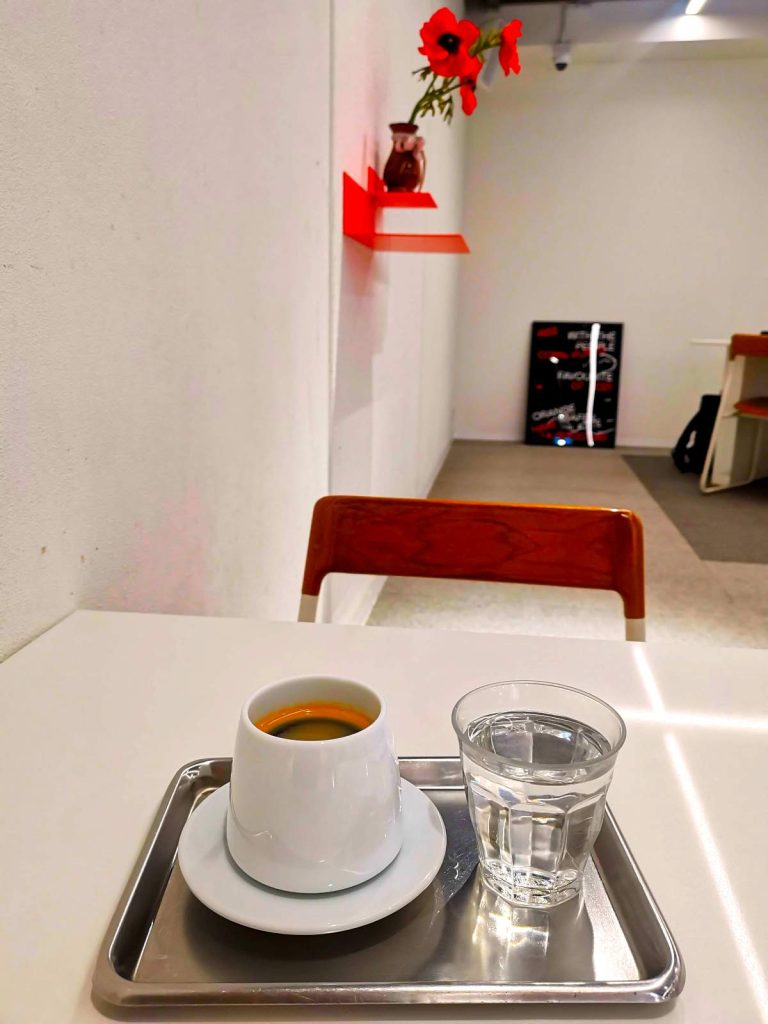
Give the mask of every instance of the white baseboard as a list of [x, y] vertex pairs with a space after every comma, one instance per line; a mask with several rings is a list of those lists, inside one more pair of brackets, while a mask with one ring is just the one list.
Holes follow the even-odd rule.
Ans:
[[630, 447], [637, 448], [653, 448], [662, 449], [670, 452], [676, 443], [677, 438], [670, 441], [656, 438], [626, 438], [622, 437], [620, 441], [619, 447], [624, 448]]
[[[669, 440], [654, 438], [621, 437], [618, 444], [619, 448], [631, 447], [636, 448], [646, 448], [673, 449], [677, 439]], [[464, 432], [454, 438], [458, 441], [474, 441], [523, 443], [523, 435], [508, 435]]]
[[454, 439], [460, 441], [485, 441], [508, 442], [522, 442], [523, 438], [523, 434], [495, 434], [478, 432], [464, 431], [460, 434], [457, 434]]

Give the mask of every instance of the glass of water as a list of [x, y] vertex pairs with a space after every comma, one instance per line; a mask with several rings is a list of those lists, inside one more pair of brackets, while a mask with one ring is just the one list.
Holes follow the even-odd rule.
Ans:
[[459, 739], [469, 809], [476, 835], [483, 881], [491, 890], [512, 903], [545, 908], [558, 905], [579, 894], [585, 866], [602, 823], [606, 796], [616, 759], [626, 735], [624, 722], [616, 711], [600, 699], [574, 688], [538, 681], [514, 680], [486, 685], [465, 695], [455, 706], [451, 720]]

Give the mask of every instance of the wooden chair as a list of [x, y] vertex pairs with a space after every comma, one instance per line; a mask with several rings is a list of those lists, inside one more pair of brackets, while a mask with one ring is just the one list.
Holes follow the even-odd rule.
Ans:
[[723, 382], [720, 404], [700, 481], [700, 489], [704, 494], [745, 485], [768, 474], [768, 447], [765, 443], [765, 426], [768, 422], [768, 335], [734, 334], [731, 339]]
[[627, 640], [645, 640], [644, 561], [642, 523], [632, 511], [607, 508], [485, 503], [437, 500], [341, 496], [320, 498], [314, 508], [303, 581], [299, 621], [314, 621], [322, 581], [329, 572], [521, 583], [612, 590], [620, 594], [624, 606]]

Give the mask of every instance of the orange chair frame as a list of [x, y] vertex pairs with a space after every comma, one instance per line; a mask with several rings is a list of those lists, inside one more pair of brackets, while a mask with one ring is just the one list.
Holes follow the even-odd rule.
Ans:
[[373, 575], [457, 579], [599, 589], [616, 591], [623, 600], [627, 640], [645, 640], [644, 553], [642, 522], [633, 512], [621, 509], [350, 496], [329, 496], [318, 500], [314, 509], [304, 573], [299, 621], [314, 621], [322, 582], [329, 572]]

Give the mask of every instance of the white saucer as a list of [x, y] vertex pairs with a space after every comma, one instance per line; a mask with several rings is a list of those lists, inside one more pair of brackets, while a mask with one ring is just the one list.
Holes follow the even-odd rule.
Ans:
[[253, 880], [239, 869], [229, 855], [225, 838], [225, 828], [230, 786], [223, 786], [204, 800], [187, 821], [179, 842], [178, 861], [181, 872], [192, 893], [212, 911], [240, 925], [273, 933], [304, 935], [333, 933], [360, 927], [390, 915], [416, 898], [433, 880], [442, 864], [446, 847], [445, 827], [437, 808], [422, 791], [402, 780], [403, 844], [400, 853], [382, 873], [356, 887], [335, 893], [311, 894], [292, 894], [266, 887]]

